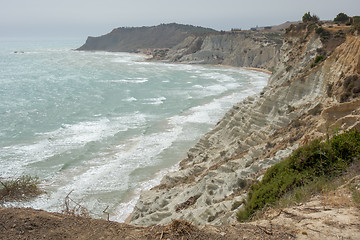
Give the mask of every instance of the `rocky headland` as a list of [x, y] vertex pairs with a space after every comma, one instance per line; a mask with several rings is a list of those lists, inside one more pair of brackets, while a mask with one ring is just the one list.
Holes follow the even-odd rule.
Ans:
[[141, 53], [149, 55], [149, 61], [157, 61], [192, 64], [218, 64], [239, 67], [247, 67], [260, 68], [270, 70], [274, 70], [276, 63], [279, 58], [280, 48], [282, 44], [283, 36], [283, 31], [280, 24], [276, 30], [258, 31], [216, 31], [212, 29], [179, 24], [162, 24], [157, 26], [147, 27], [119, 28], [115, 29], [109, 33], [98, 37], [88, 37], [85, 44], [76, 50], [83, 51], [99, 51], [122, 52], [132, 52]]
[[124, 27], [113, 29], [110, 33], [97, 37], [88, 37], [84, 45], [77, 49], [83, 51], [98, 51], [121, 52], [143, 52], [147, 50], [158, 49], [166, 49], [171, 48], [182, 42], [186, 38], [191, 35], [200, 36], [200, 35], [216, 33], [217, 31], [209, 28], [197, 27], [189, 25], [171, 23], [169, 24], [163, 24], [156, 26], [146, 27], [148, 26], [140, 27]]

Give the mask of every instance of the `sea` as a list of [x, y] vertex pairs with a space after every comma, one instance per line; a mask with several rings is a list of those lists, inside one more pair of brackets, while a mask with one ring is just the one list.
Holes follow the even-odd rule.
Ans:
[[200, 137], [213, 128], [215, 125], [234, 104], [249, 96], [260, 92], [267, 83], [268, 77], [266, 73], [235, 68], [205, 65], [174, 64], [144, 61], [146, 56], [128, 53], [84, 52], [73, 50], [83, 44], [84, 39], [68, 40], [34, 40], [0, 39], [0, 179], [13, 179], [23, 175], [38, 176], [43, 193], [38, 197], [25, 201], [7, 203], [3, 206], [29, 207], [55, 212], [61, 212], [66, 210], [65, 200], [70, 198], [75, 202], [88, 210], [91, 216], [97, 218], [104, 218], [108, 215], [110, 220], [122, 222], [129, 216], [141, 192], [147, 190], [160, 183], [161, 178], [168, 172], [177, 170], [179, 162], [186, 157], [187, 150], [196, 144]]

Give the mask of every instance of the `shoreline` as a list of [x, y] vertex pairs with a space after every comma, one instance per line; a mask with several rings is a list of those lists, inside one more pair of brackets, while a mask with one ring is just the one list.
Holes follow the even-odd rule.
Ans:
[[242, 69], [255, 71], [262, 72], [267, 74], [272, 75], [272, 72], [266, 69], [259, 68], [249, 67], [239, 67]]
[[[265, 73], [269, 75], [272, 75], [272, 72], [266, 69], [261, 68], [249, 67], [242, 67], [229, 65], [219, 64], [207, 64], [185, 63], [179, 63], [181, 64], [198, 65], [208, 66], [221, 67], [227, 68], [240, 69], [248, 70], [253, 71], [261, 72]], [[177, 64], [176, 62], [173, 64]]]
[[239, 67], [228, 65], [224, 65], [221, 64], [217, 65], [212, 65], [215, 66], [230, 68], [241, 69], [253, 71], [261, 72], [265, 73], [269, 75], [272, 75], [272, 72], [266, 69], [261, 68], [249, 67]]
[[[268, 70], [260, 68], [248, 67], [238, 67], [229, 65], [217, 64], [208, 64], [194, 63], [174, 62], [170, 62], [159, 60], [155, 60], [151, 58], [144, 58], [146, 59], [138, 60], [138, 62], [154, 62], [168, 64], [190, 65], [207, 66], [222, 68], [235, 69], [240, 69], [244, 70], [253, 71], [264, 73], [269, 75], [268, 77], [272, 76], [272, 72]], [[138, 201], [137, 201], [131, 212], [123, 221], [123, 223], [127, 224], [131, 224], [132, 217], [134, 213], [134, 209]], [[167, 173], [161, 177], [160, 181], [169, 173], [177, 172], [180, 170], [178, 169], [174, 171], [171, 171]], [[207, 134], [211, 131], [217, 126], [215, 124], [209, 131], [200, 136], [200, 138]], [[240, 102], [236, 102], [227, 110], [223, 116], [223, 118], [230, 109], [235, 105], [239, 103]], [[140, 55], [146, 57], [146, 55], [141, 53], [131, 53], [134, 54]], [[159, 186], [159, 184], [156, 185], [151, 188], [153, 188]], [[269, 77], [266, 82], [267, 85], [268, 83]], [[187, 148], [186, 153], [190, 150], [188, 149]], [[175, 165], [179, 165], [179, 164], [182, 160], [180, 162]], [[197, 144], [195, 142], [195, 145], [191, 147], [193, 147]], [[256, 95], [260, 93], [260, 92], [255, 94]], [[151, 190], [152, 189], [148, 189], [147, 191]], [[254, 94], [248, 96], [253, 96]], [[222, 119], [221, 117], [219, 121]], [[263, 86], [266, 87], [266, 85]]]
[[[139, 60], [139, 62], [155, 62], [173, 64], [195, 65], [204, 66], [209, 66], [220, 67], [237, 69], [241, 69], [253, 71], [261, 72], [265, 73], [269, 75], [272, 75], [272, 72], [269, 70], [263, 68], [249, 67], [242, 67], [229, 65], [219, 64], [212, 64], [200, 63], [182, 62], [173, 62], [161, 60], [157, 60], [150, 57], [149, 57], [142, 60]], [[147, 55], [139, 53], [135, 53], [146, 57]]]
[[74, 51], [96, 52], [101, 52], [120, 53], [126, 53], [141, 56], [145, 58], [141, 60], [138, 60], [138, 62], [156, 62], [161, 63], [176, 64], [193, 65], [221, 67], [239, 69], [249, 70], [253, 71], [262, 72], [267, 74], [272, 75], [272, 71], [263, 68], [249, 67], [244, 67], [228, 65], [220, 64], [211, 64], [201, 63], [181, 62], [173, 62], [156, 59], [154, 59], [152, 55], [149, 55], [142, 52], [137, 52], [139, 53], [133, 52], [117, 52], [98, 50], [92, 51], [86, 50], [82, 50], [74, 49]]

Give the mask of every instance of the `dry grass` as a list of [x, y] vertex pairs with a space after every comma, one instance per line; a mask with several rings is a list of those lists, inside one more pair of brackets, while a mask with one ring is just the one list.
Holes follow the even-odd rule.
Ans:
[[195, 231], [196, 229], [197, 228], [190, 223], [190, 222], [183, 220], [173, 220], [171, 224], [169, 226], [169, 230], [179, 236], [187, 235], [191, 236], [191, 232]]
[[26, 175], [17, 178], [14, 180], [0, 180], [0, 204], [7, 202], [24, 200], [31, 197], [34, 197], [42, 193], [42, 191], [39, 187], [40, 182], [38, 178]]
[[325, 204], [323, 205], [328, 205], [336, 207], [360, 207], [360, 203], [359, 199], [360, 193], [360, 175], [358, 175], [346, 181], [346, 183], [341, 186], [336, 190], [327, 192], [321, 195], [321, 201]]

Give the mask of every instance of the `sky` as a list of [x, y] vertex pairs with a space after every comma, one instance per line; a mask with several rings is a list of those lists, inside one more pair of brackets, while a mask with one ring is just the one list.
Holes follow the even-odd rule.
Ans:
[[89, 36], [97, 36], [105, 34], [118, 27], [149, 26], [173, 22], [213, 28], [217, 30], [229, 30], [233, 28], [247, 29], [257, 26], [277, 25], [289, 21], [299, 21], [305, 13], [309, 11], [324, 20], [333, 19], [338, 13], [343, 12], [351, 16], [360, 15], [360, 0], [251, 0], [246, 1], [240, 0], [55, 0], [0, 0], [0, 37], [10, 37], [85, 38]]

